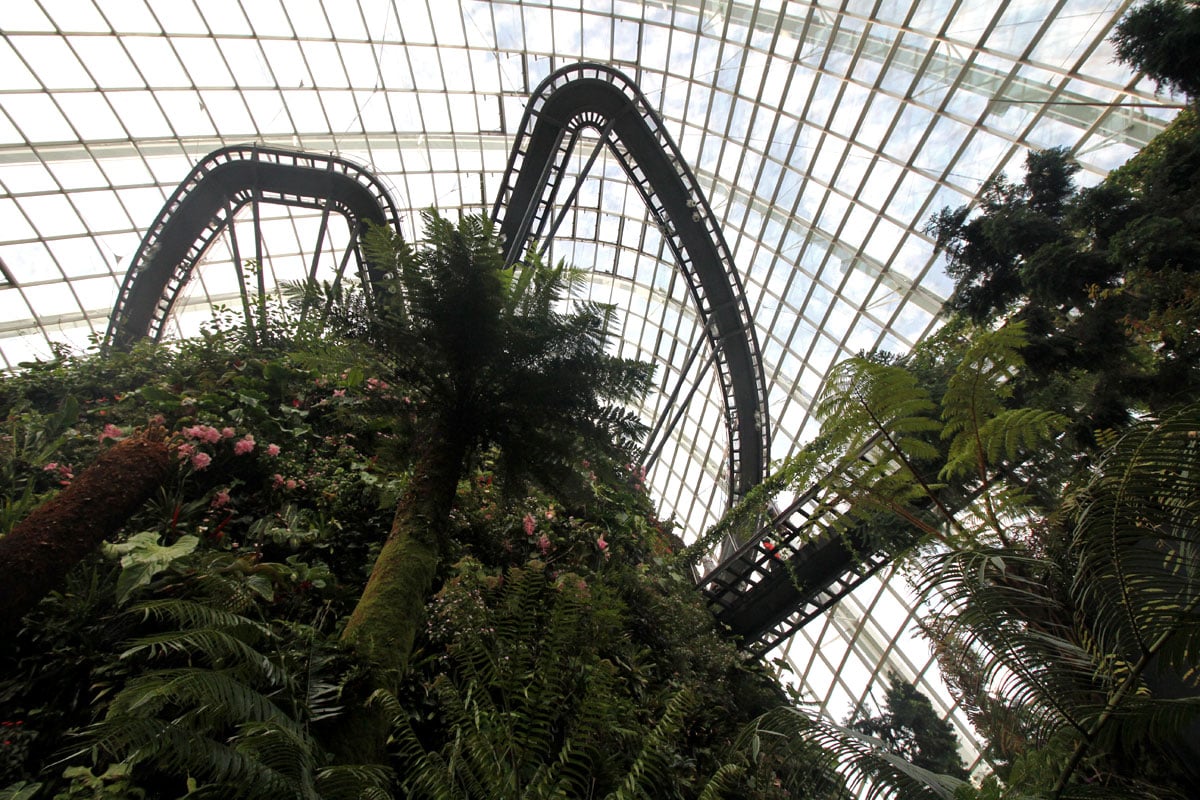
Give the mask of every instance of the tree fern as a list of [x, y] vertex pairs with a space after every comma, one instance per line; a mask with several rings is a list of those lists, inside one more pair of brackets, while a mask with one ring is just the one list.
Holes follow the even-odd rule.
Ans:
[[1009, 409], [1006, 404], [1013, 394], [1012, 379], [1025, 362], [1020, 352], [1025, 345], [1024, 324], [1016, 322], [997, 329], [981, 331], [975, 334], [948, 382], [942, 401], [942, 415], [946, 422], [942, 435], [950, 442], [949, 453], [940, 478], [955, 479], [971, 476], [980, 481], [988, 481], [989, 470], [1003, 460], [1012, 461], [1047, 444], [1064, 429], [1068, 421], [1059, 413], [1036, 409]]
[[[1182, 728], [1200, 718], [1200, 694], [1194, 672], [1200, 650], [1200, 593], [1197, 530], [1200, 409], [1192, 406], [1161, 422], [1144, 422], [1123, 436], [1105, 456], [1090, 483], [1067, 504], [1056, 522], [1066, 546], [1035, 554], [1012, 547], [975, 546], [927, 559], [923, 589], [938, 600], [935, 610], [941, 640], [953, 640], [960, 657], [969, 657], [980, 685], [1021, 713], [1023, 728], [1038, 746], [1053, 742], [1057, 760], [1043, 763], [1037, 774], [1051, 776], [1043, 787], [1057, 797], [1112, 796], [1099, 781], [1080, 781], [1092, 763], [1120, 765], [1139, 758], [1131, 752], [1150, 745], [1170, 754], [1179, 745]], [[1102, 782], [1127, 793], [1168, 796], [1173, 789], [1148, 775], [1122, 774], [1120, 767]]]

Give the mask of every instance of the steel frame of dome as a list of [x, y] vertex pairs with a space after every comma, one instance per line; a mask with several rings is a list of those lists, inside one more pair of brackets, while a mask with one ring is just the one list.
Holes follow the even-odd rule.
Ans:
[[[173, 190], [203, 154], [246, 140], [356, 160], [393, 184], [407, 223], [421, 207], [482, 210], [496, 197], [526, 101], [542, 79], [564, 64], [585, 60], [616, 65], [640, 86], [706, 194], [738, 268], [761, 347], [777, 459], [816, 433], [810, 405], [832, 363], [861, 349], [906, 350], [937, 327], [936, 313], [951, 285], [923, 227], [939, 207], [971, 203], [988, 179], [1017, 172], [1028, 149], [1064, 145], [1080, 163], [1084, 181], [1097, 181], [1164, 128], [1174, 104], [1114, 62], [1106, 37], [1133, 0], [846, 0], [836, 7], [794, 0], [404, 2], [364, 0], [353, 6], [309, 0], [25, 0], [0, 6], [0, 297], [0, 354], [6, 367], [50, 353], [50, 341], [83, 346], [102, 333], [141, 237]], [[692, 354], [703, 337], [669, 247], [616, 158], [600, 154], [555, 237], [551, 254], [596, 271], [590, 294], [623, 307], [622, 351], [657, 363], [659, 384], [643, 409], [648, 420], [660, 418], [673, 395], [691, 398], [648, 482], [691, 536], [716, 520], [728, 494], [719, 380]], [[835, 719], [869, 696], [889, 668], [917, 682], [968, 738], [971, 733], [937, 676], [926, 648], [912, 638], [915, 605], [898, 575], [875, 575], [775, 653], [792, 663], [803, 689]], [[323, 212], [297, 207], [257, 220], [290, 243], [263, 254], [264, 286], [306, 274], [317, 249], [336, 262], [350, 232], [339, 227], [315, 244]], [[175, 309], [174, 336], [189, 333], [211, 305], [233, 300], [234, 260], [226, 244], [217, 243]], [[563, 163], [571, 177], [585, 172], [581, 155]], [[234, 215], [230, 230], [245, 230], [256, 222]]]

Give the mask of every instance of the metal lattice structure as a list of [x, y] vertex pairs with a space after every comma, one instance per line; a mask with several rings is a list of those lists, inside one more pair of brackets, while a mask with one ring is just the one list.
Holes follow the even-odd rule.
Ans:
[[[939, 208], [972, 203], [989, 178], [1018, 174], [1028, 150], [1062, 145], [1081, 163], [1083, 181], [1096, 182], [1164, 128], [1174, 114], [1173, 101], [1116, 63], [1106, 37], [1133, 0], [848, 0], [835, 6], [797, 0], [589, 0], [323, 3], [318, 0], [24, 0], [0, 4], [0, 297], [0, 355], [6, 368], [50, 353], [51, 342], [83, 347], [104, 333], [142, 239], [179, 183], [207, 153], [248, 142], [272, 149], [327, 153], [365, 167], [391, 185], [406, 236], [419, 209], [485, 211], [499, 194], [527, 103], [542, 81], [565, 65], [585, 61], [614, 66], [635, 83], [688, 166], [729, 252], [758, 341], [774, 459], [784, 457], [817, 432], [812, 401], [832, 364], [863, 349], [906, 351], [937, 327], [937, 310], [952, 286], [924, 226]], [[689, 538], [709, 527], [724, 509], [732, 489], [722, 376], [698, 354], [710, 347], [671, 243], [619, 155], [605, 146], [588, 165], [604, 123], [580, 129], [577, 151], [559, 162], [564, 181], [578, 182], [574, 202], [556, 225], [552, 255], [593, 271], [591, 296], [622, 308], [621, 353], [655, 362], [658, 383], [641, 410], [648, 422], [681, 412], [647, 478], [665, 516], [674, 516]], [[919, 611], [900, 578], [883, 569], [769, 655], [789, 661], [803, 690], [834, 719], [865, 698], [890, 668], [913, 680], [969, 736], [911, 623]], [[335, 271], [353, 238], [352, 221], [302, 204], [248, 203], [208, 245], [175, 298], [162, 336], [189, 335], [216, 304], [241, 302], [233, 242], [262, 241], [262, 292], [307, 275], [315, 262]]]

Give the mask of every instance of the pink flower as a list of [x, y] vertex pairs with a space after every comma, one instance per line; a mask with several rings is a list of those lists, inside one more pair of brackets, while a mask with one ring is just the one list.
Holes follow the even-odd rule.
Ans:
[[187, 437], [211, 444], [215, 443], [221, 439], [221, 432], [212, 426], [204, 425], [196, 425], [183, 429], [182, 433]]
[[105, 425], [99, 437], [99, 441], [102, 442], [109, 438], [110, 438], [118, 441], [125, 437], [123, 431], [115, 425], [110, 423]]
[[344, 397], [346, 393], [346, 389], [336, 389], [332, 392], [333, 397]]
[[532, 515], [527, 513], [524, 517], [523, 521], [523, 525], [525, 532], [528, 536], [532, 536], [535, 530], [536, 523]]
[[233, 448], [234, 454], [238, 456], [245, 455], [253, 451], [256, 443], [252, 434], [247, 434], [235, 443]]
[[609, 544], [603, 537], [602, 535], [596, 539], [596, 544], [597, 548], [602, 552], [607, 552]]
[[273, 482], [273, 487], [277, 489], [281, 488], [285, 485], [285, 481], [281, 474], [277, 473], [272, 476]]
[[272, 443], [267, 446], [266, 450], [266, 454], [270, 457], [275, 457], [279, 455], [281, 451], [279, 445]]
[[544, 556], [552, 549], [552, 544], [547, 535], [543, 533], [540, 537], [537, 543], [537, 547]]
[[221, 508], [228, 504], [230, 500], [230, 496], [227, 489], [220, 489], [214, 496], [210, 504], [212, 508], [217, 509]]
[[166, 420], [165, 416], [160, 413], [150, 417], [148, 421], [150, 425], [160, 426], [165, 424]]
[[71, 467], [68, 465], [51, 462], [43, 466], [43, 470], [49, 472], [57, 472], [60, 479], [59, 481], [61, 485], [68, 486], [74, 477]]
[[285, 481], [285, 485], [288, 490], [293, 490], [297, 488], [298, 484], [296, 480], [290, 478]]
[[177, 456], [182, 460], [191, 457], [195, 451], [195, 447], [190, 444], [180, 444], [177, 449]]
[[232, 438], [236, 436], [236, 430], [232, 427], [224, 427], [221, 431], [221, 437], [227, 439]]
[[206, 453], [202, 452], [198, 452], [191, 456], [191, 462], [193, 467], [197, 470], [201, 470], [207, 468], [213, 459]]

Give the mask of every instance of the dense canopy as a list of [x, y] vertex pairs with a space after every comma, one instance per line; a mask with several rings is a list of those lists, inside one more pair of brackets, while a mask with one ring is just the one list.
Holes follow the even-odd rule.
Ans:
[[[1108, 38], [1130, 2], [846, 2], [840, 8], [791, 0], [639, 2], [404, 2], [364, 0], [354, 5], [277, 0], [180, 3], [173, 0], [39, 0], [0, 5], [0, 352], [6, 368], [100, 336], [139, 240], [173, 189], [203, 155], [225, 145], [252, 142], [352, 157], [391, 184], [412, 238], [419, 234], [419, 209], [478, 212], [491, 206], [529, 93], [553, 70], [581, 59], [616, 65], [641, 87], [699, 179], [734, 254], [757, 330], [769, 392], [774, 458], [785, 458], [816, 433], [813, 403], [832, 365], [860, 351], [905, 352], [937, 328], [936, 314], [954, 287], [926, 223], [939, 209], [974, 204], [988, 182], [1004, 173], [1017, 181], [1029, 150], [1060, 147], [1079, 165], [1076, 181], [1093, 185], [1164, 130], [1179, 105], [1116, 62]], [[654, 383], [640, 410], [648, 426], [672, 414], [671, 397], [688, 398], [684, 414], [646, 478], [664, 518], [674, 515], [688, 537], [695, 537], [724, 512], [727, 456], [719, 386], [707, 359], [688, 357], [701, 340], [691, 299], [661, 235], [615, 160], [601, 152], [558, 231], [550, 254], [592, 272], [586, 295], [619, 308], [619, 354], [656, 364]], [[836, 719], [870, 694], [882, 701], [888, 670], [917, 681], [942, 713], [952, 710], [924, 646], [912, 633], [913, 607], [901, 580], [870, 582], [785, 647], [802, 689]], [[320, 213], [272, 205], [263, 209], [263, 283], [268, 289], [305, 273], [319, 247], [325, 271], [338, 261], [349, 235], [335, 218], [319, 239]], [[237, 305], [237, 269], [228, 236], [209, 251], [171, 335], [192, 333], [215, 305]], [[254, 223], [247, 208], [235, 225], [238, 238], [252, 241]], [[567, 164], [571, 174], [584, 170], [588, 147]]]

